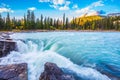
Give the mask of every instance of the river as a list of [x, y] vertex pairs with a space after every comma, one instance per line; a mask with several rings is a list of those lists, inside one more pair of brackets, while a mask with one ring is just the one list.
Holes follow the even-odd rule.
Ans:
[[120, 32], [31, 32], [27, 33], [14, 33], [9, 36], [17, 42], [17, 45], [18, 51], [13, 51], [7, 56], [0, 59], [1, 60], [0, 64], [2, 65], [9, 64], [17, 63], [21, 63], [25, 62], [28, 63], [28, 76], [29, 80], [39, 80], [39, 77], [42, 72], [43, 72], [44, 68], [44, 64], [47, 62], [51, 62], [55, 63], [67, 73], [74, 75], [76, 80], [119, 80], [120, 78]]

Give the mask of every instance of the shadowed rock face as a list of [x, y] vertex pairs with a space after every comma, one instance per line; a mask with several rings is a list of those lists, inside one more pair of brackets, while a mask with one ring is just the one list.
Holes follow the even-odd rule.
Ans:
[[4, 65], [0, 65], [0, 80], [28, 80], [27, 75], [27, 64], [25, 63], [20, 63], [22, 64], [18, 64]]
[[0, 40], [0, 57], [3, 57], [10, 53], [10, 51], [17, 50], [16, 47], [16, 43], [13, 41], [9, 39], [10, 40]]
[[41, 75], [39, 79], [40, 80], [75, 80], [72, 75], [68, 75], [63, 73], [63, 72], [56, 64], [47, 62], [44, 66], [44, 71]]
[[0, 58], [5, 56], [11, 52], [9, 51], [17, 50], [16, 45], [16, 41], [15, 43], [12, 39], [11, 40], [9, 35], [13, 33], [8, 32], [6, 33], [2, 32], [2, 34], [0, 31]]

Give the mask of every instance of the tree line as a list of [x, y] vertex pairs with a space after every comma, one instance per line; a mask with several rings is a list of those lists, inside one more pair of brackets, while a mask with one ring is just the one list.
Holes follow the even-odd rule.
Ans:
[[49, 17], [44, 17], [41, 13], [40, 17], [36, 17], [33, 11], [29, 11], [28, 9], [27, 14], [24, 14], [24, 17], [21, 19], [16, 19], [15, 17], [11, 19], [10, 16], [10, 15], [8, 12], [6, 17], [2, 17], [1, 13], [0, 16], [0, 30], [5, 30], [9, 31], [14, 30], [34, 30], [38, 29], [43, 30], [120, 30], [120, 16], [98, 16], [100, 17], [93, 16], [85, 17], [84, 15], [84, 18], [78, 17], [80, 18], [74, 18], [70, 21], [68, 17], [67, 18], [65, 14], [63, 14], [63, 18], [62, 20], [58, 19], [54, 19]]

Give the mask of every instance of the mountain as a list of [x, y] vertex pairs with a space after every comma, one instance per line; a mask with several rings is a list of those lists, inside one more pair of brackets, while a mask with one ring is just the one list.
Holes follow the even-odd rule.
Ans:
[[120, 13], [111, 13], [106, 16], [120, 16]]

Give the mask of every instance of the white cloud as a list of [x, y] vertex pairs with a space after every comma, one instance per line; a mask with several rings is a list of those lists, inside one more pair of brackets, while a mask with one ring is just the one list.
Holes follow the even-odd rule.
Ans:
[[78, 7], [78, 5], [76, 4], [75, 5], [74, 4], [72, 8], [74, 9], [77, 9]]
[[65, 5], [69, 6], [67, 5], [70, 5], [71, 2], [70, 1], [66, 1], [65, 4]]
[[91, 7], [93, 7], [104, 6], [104, 5], [102, 1], [98, 1], [93, 3], [92, 3]]
[[59, 10], [69, 10], [69, 7], [65, 5], [65, 6], [60, 7]]
[[57, 9], [59, 7], [56, 5], [48, 5], [51, 7]]
[[70, 1], [66, 1], [66, 4], [65, 2], [64, 6], [59, 7], [59, 10], [69, 10], [70, 8], [69, 9]]
[[50, 2], [50, 0], [39, 0], [39, 2]]
[[97, 15], [97, 11], [93, 10], [93, 8], [100, 6], [104, 6], [103, 2], [102, 1], [99, 1], [95, 2], [86, 7], [81, 9], [77, 9], [75, 12], [78, 14], [82, 15], [87, 13], [87, 15], [95, 15], [93, 14]]
[[10, 6], [4, 3], [1, 3], [0, 6], [0, 13], [9, 12], [13, 13], [14, 11], [9, 7]]
[[39, 2], [49, 2], [55, 5], [60, 5], [64, 4], [65, 0], [39, 0]]
[[62, 0], [39, 0], [39, 2], [48, 2], [52, 4], [48, 6], [50, 6], [50, 7], [60, 10], [69, 10], [70, 1]]
[[31, 7], [27, 9], [33, 11], [37, 9], [35, 7]]
[[65, 0], [52, 0], [52, 3], [56, 5], [61, 5], [65, 3]]
[[0, 8], [0, 13], [7, 12], [13, 12], [11, 13], [15, 12], [9, 8]]

